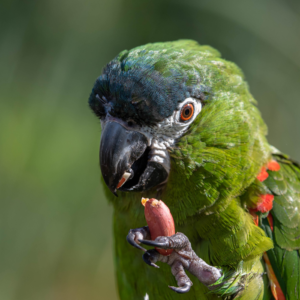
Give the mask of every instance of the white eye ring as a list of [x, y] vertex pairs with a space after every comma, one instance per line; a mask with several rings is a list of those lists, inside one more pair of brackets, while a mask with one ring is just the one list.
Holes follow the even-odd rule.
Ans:
[[[202, 105], [200, 101], [193, 98], [186, 98], [179, 106], [175, 116], [176, 123], [180, 123], [183, 125], [190, 124], [197, 116], [201, 111], [202, 107]], [[190, 119], [184, 120], [182, 119], [181, 115], [182, 109], [188, 104], [192, 104], [194, 109], [192, 117]]]

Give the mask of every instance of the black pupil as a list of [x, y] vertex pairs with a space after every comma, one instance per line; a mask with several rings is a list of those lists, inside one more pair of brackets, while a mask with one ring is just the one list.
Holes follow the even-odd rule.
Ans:
[[189, 116], [191, 112], [191, 108], [190, 107], [186, 107], [184, 111], [184, 117], [188, 117]]

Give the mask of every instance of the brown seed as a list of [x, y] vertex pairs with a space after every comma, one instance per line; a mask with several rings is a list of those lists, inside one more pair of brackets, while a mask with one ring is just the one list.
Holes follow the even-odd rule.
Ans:
[[[142, 198], [142, 203], [145, 207], [145, 212], [144, 210], [146, 220], [149, 228], [152, 240], [155, 240], [159, 236], [171, 236], [175, 234], [175, 227], [174, 220], [171, 213], [169, 208], [163, 201], [154, 199], [154, 198], [150, 199]], [[168, 255], [172, 253], [173, 249], [168, 249], [168, 250], [156, 248], [157, 251], [163, 255]]]

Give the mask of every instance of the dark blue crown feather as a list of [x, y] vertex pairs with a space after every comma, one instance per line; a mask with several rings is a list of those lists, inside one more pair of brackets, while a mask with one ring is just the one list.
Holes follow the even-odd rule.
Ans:
[[[210, 91], [208, 87], [201, 85], [201, 76], [191, 67], [191, 56], [196, 55], [193, 51], [190, 56], [187, 55], [189, 50], [177, 49], [166, 50], [164, 47], [158, 50], [151, 50], [146, 44], [146, 49], [136, 48], [130, 51], [126, 50], [122, 52], [105, 67], [102, 74], [96, 81], [89, 99], [89, 104], [93, 111], [100, 117], [104, 116], [108, 112], [112, 115], [125, 121], [132, 120], [141, 125], [152, 125], [163, 120], [173, 114], [179, 103], [190, 97], [196, 98], [202, 100], [207, 99]], [[187, 62], [181, 58], [183, 51], [186, 58], [190, 58]], [[103, 104], [103, 98], [107, 100], [107, 104]]]

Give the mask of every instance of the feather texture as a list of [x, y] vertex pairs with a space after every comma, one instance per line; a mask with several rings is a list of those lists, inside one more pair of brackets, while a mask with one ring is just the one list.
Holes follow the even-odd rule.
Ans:
[[[145, 124], [151, 126], [171, 115], [181, 101], [188, 97], [194, 97], [203, 103], [203, 109], [185, 134], [168, 150], [171, 157], [171, 171], [167, 183], [162, 190], [130, 193], [119, 192], [116, 199], [107, 189], [107, 196], [114, 205], [114, 222], [116, 265], [119, 290], [122, 299], [142, 299], [146, 292], [150, 299], [218, 299], [218, 295], [250, 300], [271, 299], [270, 289], [268, 285], [262, 255], [266, 251], [287, 299], [299, 299], [299, 270], [300, 216], [299, 212], [300, 174], [299, 167], [282, 154], [273, 155], [273, 159], [280, 163], [281, 171], [276, 171], [277, 164], [270, 166], [275, 171], [268, 171], [268, 178], [257, 179], [262, 167], [266, 167], [272, 158], [272, 149], [266, 140], [267, 128], [262, 119], [240, 69], [236, 65], [221, 58], [219, 52], [207, 46], [201, 46], [194, 41], [183, 40], [175, 42], [150, 44], [121, 52], [104, 70], [103, 74], [98, 78], [89, 100], [91, 107], [99, 117], [109, 109], [109, 114], [125, 120], [132, 119], [141, 125]], [[162, 199], [169, 207], [174, 217], [176, 229], [188, 236], [196, 253], [209, 264], [221, 267], [224, 271], [221, 288], [213, 293], [208, 293], [208, 289], [193, 279], [194, 286], [187, 295], [176, 295], [166, 287], [175, 284], [168, 267], [163, 265], [159, 271], [150, 268], [143, 263], [138, 251], [130, 248], [125, 239], [129, 229], [145, 226], [141, 197]], [[256, 226], [248, 208], [255, 208], [262, 195], [274, 195], [274, 204], [271, 213], [274, 218], [274, 229], [273, 233], [265, 215], [260, 213], [260, 227]], [[111, 101], [109, 107], [98, 101], [96, 95]]]

